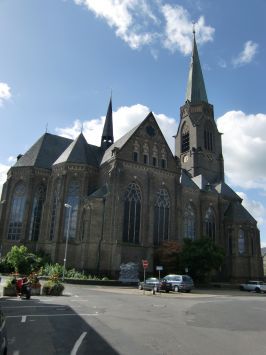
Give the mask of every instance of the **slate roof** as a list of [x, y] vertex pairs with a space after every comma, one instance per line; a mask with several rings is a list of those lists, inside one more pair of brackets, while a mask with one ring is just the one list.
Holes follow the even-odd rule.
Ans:
[[73, 141], [70, 139], [46, 133], [38, 139], [33, 145], [14, 165], [14, 167], [30, 167], [28, 166], [50, 169], [53, 163], [71, 143]]
[[229, 206], [224, 215], [225, 216], [227, 220], [232, 221], [235, 223], [237, 222], [240, 223], [250, 223], [254, 224], [258, 223], [256, 221], [251, 215], [243, 206], [240, 201], [233, 201], [235, 202], [231, 202]]
[[101, 148], [88, 144], [85, 138], [81, 132], [79, 135], [67, 148], [58, 158], [53, 165], [55, 165], [68, 162], [68, 163], [85, 164], [95, 166], [99, 166], [99, 162], [102, 154]]
[[183, 169], [181, 171], [180, 181], [181, 185], [189, 188], [196, 189], [198, 190], [199, 188], [195, 182], [189, 177], [187, 172]]
[[192, 178], [192, 181], [202, 190], [206, 190], [206, 187], [208, 183], [207, 179], [202, 175], [200, 175], [202, 174], [198, 175]]
[[101, 165], [110, 159], [111, 159], [112, 155], [112, 150], [115, 148], [121, 149], [124, 145], [127, 142], [137, 129], [142, 123], [142, 122], [136, 126], [123, 136], [115, 142], [105, 151], [101, 161]]
[[242, 200], [239, 195], [236, 194], [226, 183], [222, 182], [215, 186], [216, 191], [224, 197], [225, 199], [228, 198], [231, 200], [236, 200], [241, 202]]

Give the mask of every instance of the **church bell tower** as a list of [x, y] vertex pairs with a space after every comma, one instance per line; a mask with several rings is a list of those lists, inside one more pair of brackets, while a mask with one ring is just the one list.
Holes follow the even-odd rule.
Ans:
[[175, 141], [175, 154], [180, 158], [181, 166], [184, 169], [193, 177], [200, 175], [204, 176], [209, 183], [214, 183], [224, 181], [224, 171], [222, 151], [221, 136], [217, 128], [214, 118], [213, 106], [208, 101], [207, 95], [200, 63], [195, 36], [195, 32], [193, 29], [193, 44], [192, 55], [188, 79], [185, 104], [180, 109], [180, 121]]

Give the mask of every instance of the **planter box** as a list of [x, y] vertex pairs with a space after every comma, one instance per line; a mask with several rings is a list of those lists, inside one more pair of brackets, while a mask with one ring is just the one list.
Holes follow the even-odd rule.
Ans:
[[17, 296], [16, 291], [17, 290], [13, 287], [3, 287], [3, 296]]

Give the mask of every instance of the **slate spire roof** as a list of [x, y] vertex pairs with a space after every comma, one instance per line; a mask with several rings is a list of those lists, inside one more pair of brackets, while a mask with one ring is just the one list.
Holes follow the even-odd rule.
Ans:
[[107, 112], [104, 126], [101, 141], [101, 148], [105, 150], [114, 143], [113, 130], [112, 108], [112, 98], [111, 96], [109, 103]]
[[82, 164], [86, 164], [96, 166], [98, 166], [99, 162], [99, 147], [98, 147], [88, 144], [83, 134], [81, 132], [79, 135], [67, 148], [58, 158], [54, 163], [53, 165], [69, 162], [68, 163]]
[[51, 133], [46, 133], [40, 137], [23, 156], [22, 155], [15, 164], [14, 167], [23, 167], [30, 166], [39, 168], [50, 169], [53, 163], [71, 143], [72, 140], [62, 137], [50, 134]]
[[207, 102], [208, 102], [205, 86], [199, 57], [197, 47], [195, 36], [195, 32], [193, 29], [193, 46], [192, 55], [189, 73], [187, 86], [186, 97], [186, 102], [187, 100], [193, 104], [201, 103], [202, 101]]

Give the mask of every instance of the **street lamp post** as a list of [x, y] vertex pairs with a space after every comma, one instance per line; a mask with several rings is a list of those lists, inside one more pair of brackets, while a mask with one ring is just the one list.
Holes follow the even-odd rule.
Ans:
[[69, 204], [65, 203], [64, 205], [69, 211], [68, 215], [67, 232], [66, 238], [65, 251], [64, 257], [63, 270], [62, 281], [64, 281], [66, 265], [67, 252], [69, 236], [70, 222], [71, 212], [72, 206]]

